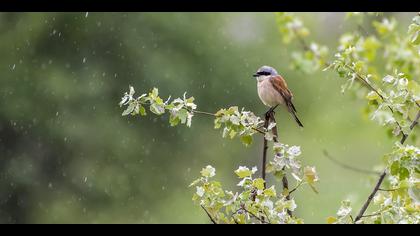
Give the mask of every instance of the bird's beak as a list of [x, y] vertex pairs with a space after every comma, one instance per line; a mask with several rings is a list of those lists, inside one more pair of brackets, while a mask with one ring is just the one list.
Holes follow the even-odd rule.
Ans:
[[253, 74], [253, 77], [258, 77], [260, 75], [256, 74]]

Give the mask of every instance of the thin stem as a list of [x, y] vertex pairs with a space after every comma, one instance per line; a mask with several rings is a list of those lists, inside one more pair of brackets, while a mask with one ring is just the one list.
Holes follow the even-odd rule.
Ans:
[[362, 76], [350, 66], [346, 64], [343, 64], [354, 73], [358, 79], [364, 83], [367, 87], [373, 91], [384, 101], [385, 101], [385, 99], [383, 95], [375, 88]]
[[200, 205], [202, 208], [206, 213], [210, 219], [213, 224], [217, 224], [217, 222], [215, 221], [211, 215], [203, 205]]
[[289, 192], [289, 196], [291, 194], [299, 188], [304, 182], [302, 181], [300, 181], [295, 188], [294, 188], [290, 191]]
[[390, 192], [399, 190], [399, 188], [395, 189], [384, 189], [380, 188], [377, 190], [381, 191]]
[[189, 110], [189, 111], [194, 113], [207, 115], [212, 116], [216, 116], [216, 114], [208, 112], [195, 110]]
[[363, 169], [351, 166], [341, 162], [337, 160], [331, 156], [329, 154], [326, 150], [323, 150], [323, 152], [324, 156], [325, 156], [334, 163], [345, 169], [351, 170], [356, 172], [368, 174], [373, 174], [377, 175], [382, 174], [379, 172], [368, 170]]

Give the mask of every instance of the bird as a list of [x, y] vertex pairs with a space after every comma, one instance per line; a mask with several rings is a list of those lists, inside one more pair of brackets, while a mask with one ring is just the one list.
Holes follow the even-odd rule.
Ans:
[[271, 108], [267, 113], [267, 114], [274, 111], [277, 106], [282, 105], [286, 107], [288, 111], [292, 115], [299, 126], [302, 127], [304, 126], [297, 116], [297, 111], [292, 101], [293, 97], [293, 93], [289, 90], [286, 82], [284, 78], [272, 67], [264, 65], [265, 66], [260, 67], [253, 76], [257, 81], [257, 87], [258, 95], [263, 104]]

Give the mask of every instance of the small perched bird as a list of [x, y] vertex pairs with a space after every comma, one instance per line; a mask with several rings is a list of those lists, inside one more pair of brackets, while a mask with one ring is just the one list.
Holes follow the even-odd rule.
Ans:
[[269, 112], [272, 112], [279, 105], [285, 105], [288, 110], [292, 115], [300, 127], [303, 127], [303, 125], [300, 121], [297, 116], [295, 107], [292, 102], [293, 96], [292, 92], [289, 90], [286, 82], [281, 75], [279, 75], [275, 69], [269, 66], [261, 66], [253, 76], [257, 79], [257, 88], [259, 97], [265, 106], [271, 107], [270, 108]]

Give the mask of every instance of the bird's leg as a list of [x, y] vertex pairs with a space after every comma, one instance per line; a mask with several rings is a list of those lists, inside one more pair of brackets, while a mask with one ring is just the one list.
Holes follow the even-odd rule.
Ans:
[[268, 119], [275, 115], [275, 111], [274, 111], [277, 107], [279, 105], [275, 105], [277, 106], [272, 107], [265, 113], [265, 117]]

